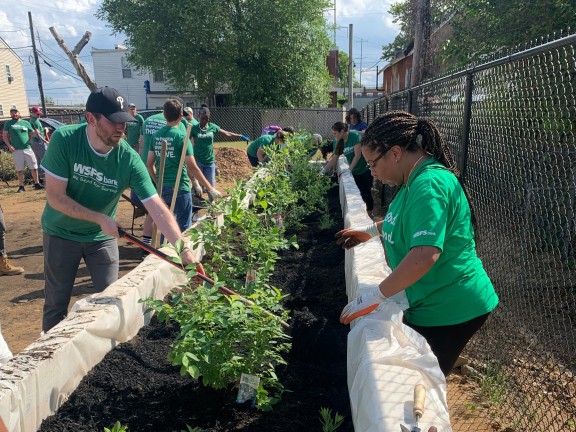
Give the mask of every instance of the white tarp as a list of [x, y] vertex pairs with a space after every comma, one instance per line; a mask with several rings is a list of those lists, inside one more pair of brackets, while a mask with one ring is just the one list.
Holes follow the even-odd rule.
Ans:
[[[414, 421], [412, 412], [414, 388], [416, 384], [423, 384], [427, 391], [424, 414], [418, 426], [425, 432], [432, 426], [436, 426], [439, 432], [451, 432], [446, 395], [446, 383], [435, 356], [423, 337], [402, 323], [402, 311], [408, 307], [406, 295], [403, 291], [389, 299], [374, 312], [353, 322], [348, 337], [347, 362], [348, 385], [355, 432], [399, 432], [401, 423], [410, 429]], [[347, 251], [345, 258], [346, 282], [348, 299], [352, 300], [364, 290], [378, 285], [391, 271], [386, 262], [383, 248], [379, 238], [374, 238], [368, 242]], [[342, 207], [345, 227], [356, 227], [365, 226], [372, 223], [366, 212], [365, 205], [343, 158], [339, 160], [340, 199]]]

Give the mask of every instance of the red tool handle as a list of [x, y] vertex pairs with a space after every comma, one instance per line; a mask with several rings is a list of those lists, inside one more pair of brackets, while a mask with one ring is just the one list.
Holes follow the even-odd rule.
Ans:
[[[157, 249], [145, 243], [134, 236], [129, 234], [122, 228], [118, 226], [118, 232], [121, 237], [145, 250], [171, 264], [183, 271], [185, 271], [182, 265], [172, 261], [168, 255]], [[254, 302], [242, 296], [233, 290], [223, 286], [218, 288], [219, 292], [225, 295], [234, 295], [238, 297], [240, 301], [249, 306], [257, 306]], [[213, 286], [215, 284], [214, 280], [205, 275], [202, 265], [200, 263], [197, 267], [198, 272], [194, 277]], [[278, 317], [267, 310], [258, 306], [265, 314], [278, 318]], [[291, 328], [289, 324], [282, 320], [280, 320], [281, 325], [287, 330]]]

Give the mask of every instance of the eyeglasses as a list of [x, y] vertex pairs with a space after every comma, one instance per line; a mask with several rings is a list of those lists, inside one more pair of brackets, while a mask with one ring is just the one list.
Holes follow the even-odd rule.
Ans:
[[378, 156], [372, 161], [368, 161], [366, 162], [369, 169], [373, 169], [378, 161], [388, 153], [388, 150], [385, 151]]

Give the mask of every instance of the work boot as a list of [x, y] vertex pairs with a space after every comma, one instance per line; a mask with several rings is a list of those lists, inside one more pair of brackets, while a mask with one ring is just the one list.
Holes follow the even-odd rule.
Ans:
[[23, 267], [16, 267], [11, 264], [7, 256], [3, 256], [1, 259], [0, 264], [0, 276], [7, 275], [16, 275], [23, 274], [25, 271]]

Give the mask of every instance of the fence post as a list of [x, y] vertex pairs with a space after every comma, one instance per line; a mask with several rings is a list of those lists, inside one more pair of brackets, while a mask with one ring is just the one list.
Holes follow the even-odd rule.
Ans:
[[472, 98], [474, 82], [473, 81], [473, 75], [469, 72], [466, 76], [465, 92], [463, 124], [462, 139], [462, 147], [460, 163], [461, 183], [465, 184], [466, 181], [467, 171], [468, 151], [470, 138], [470, 124], [471, 118]]
[[414, 114], [413, 105], [413, 90], [409, 89], [411, 90], [408, 90], [407, 109], [408, 112]]

